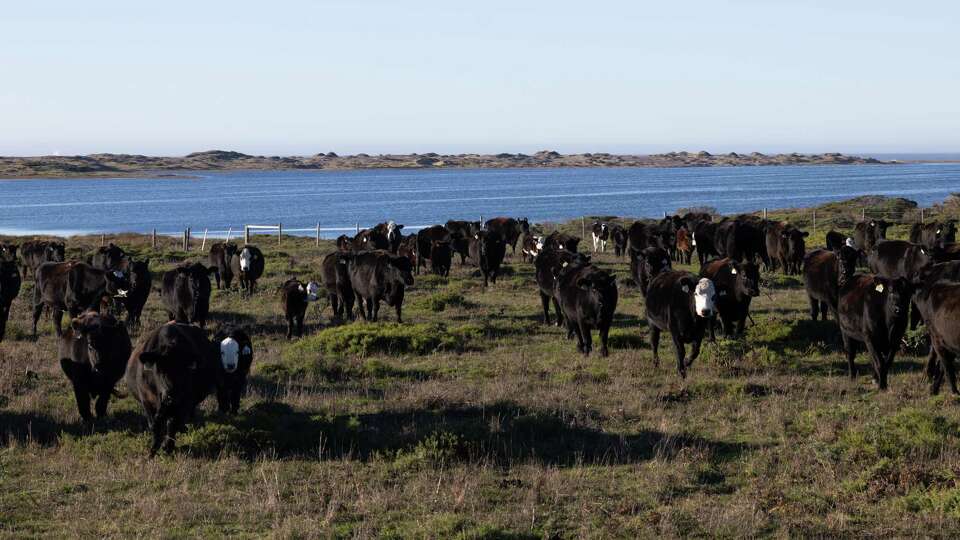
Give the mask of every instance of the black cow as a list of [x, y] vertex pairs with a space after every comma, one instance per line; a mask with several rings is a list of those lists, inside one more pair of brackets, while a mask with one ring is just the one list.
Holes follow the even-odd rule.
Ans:
[[[914, 301], [926, 324], [931, 343], [927, 369], [927, 374], [931, 382], [930, 391], [932, 395], [938, 394], [946, 376], [953, 394], [959, 394], [954, 360], [960, 351], [960, 283], [939, 279], [941, 275], [929, 275], [915, 296]], [[957, 263], [945, 263], [955, 268], [950, 271], [955, 271]], [[934, 268], [942, 266], [938, 264]]]
[[152, 287], [152, 275], [149, 269], [150, 259], [146, 259], [139, 261], [130, 259], [127, 264], [129, 279], [129, 289], [124, 296], [120, 294], [119, 298], [127, 312], [126, 324], [130, 328], [139, 327], [142, 311], [146, 303]]
[[111, 271], [118, 270], [122, 271], [126, 269], [126, 261], [127, 255], [123, 249], [111, 242], [106, 246], [102, 246], [96, 249], [94, 253], [88, 258], [88, 264], [95, 268]]
[[0, 261], [8, 261], [17, 262], [17, 254], [19, 247], [18, 245], [10, 243], [4, 243], [0, 242]]
[[342, 234], [336, 238], [336, 246], [339, 251], [350, 252], [352, 249], [354, 239], [348, 235]]
[[241, 364], [241, 345], [236, 339], [226, 345], [210, 343], [203, 329], [192, 325], [170, 322], [146, 334], [136, 346], [127, 363], [125, 380], [130, 393], [142, 406], [153, 436], [150, 451], [151, 458], [162, 448], [168, 452], [174, 451], [176, 435], [193, 415], [197, 406], [217, 387], [221, 372], [236, 372]]
[[595, 253], [598, 251], [603, 252], [605, 251], [607, 242], [610, 237], [610, 226], [604, 222], [597, 221], [593, 223], [592, 228], [593, 252]]
[[560, 270], [555, 283], [555, 296], [559, 303], [569, 335], [575, 334], [578, 342], [577, 349], [586, 356], [592, 351], [592, 329], [598, 329], [600, 344], [600, 353], [602, 357], [608, 356], [608, 334], [617, 305], [618, 295], [616, 280], [613, 275], [592, 265], [568, 265]]
[[754, 216], [739, 216], [733, 219], [724, 219], [717, 226], [715, 236], [714, 247], [720, 256], [727, 257], [741, 261], [755, 261], [759, 259], [769, 266], [769, 256], [765, 232], [765, 223]]
[[792, 275], [800, 274], [802, 271], [802, 264], [806, 253], [805, 244], [805, 238], [809, 236], [809, 233], [792, 226], [787, 226], [781, 233], [780, 263], [782, 266], [785, 274]]
[[387, 237], [385, 230], [386, 226], [384, 223], [382, 228], [378, 226], [371, 229], [361, 229], [353, 238], [351, 247], [352, 251], [357, 252], [373, 250], [390, 250], [390, 242]]
[[247, 333], [239, 329], [228, 327], [217, 332], [211, 347], [213, 354], [219, 356], [215, 371], [215, 385], [219, 412], [232, 415], [238, 412], [241, 399], [246, 393], [247, 381], [253, 360], [253, 345]]
[[544, 245], [544, 249], [561, 249], [573, 252], [578, 252], [578, 245], [581, 240], [579, 237], [556, 231], [554, 231], [545, 237], [543, 241]]
[[209, 313], [209, 302], [212, 289], [209, 275], [215, 272], [215, 268], [209, 268], [199, 263], [185, 263], [172, 270], [165, 272], [162, 277], [161, 292], [163, 303], [169, 319], [184, 323], [197, 323], [201, 328], [205, 326]]
[[835, 319], [838, 319], [838, 311], [839, 291], [855, 274], [857, 263], [861, 255], [859, 251], [849, 246], [844, 245], [837, 251], [821, 249], [813, 250], [805, 256], [803, 266], [803, 278], [810, 305], [810, 313], [812, 320], [816, 321], [819, 316], [826, 321], [828, 308], [833, 314]]
[[451, 242], [451, 235], [449, 230], [445, 227], [441, 225], [434, 225], [420, 230], [416, 235], [417, 251], [416, 273], [419, 273], [421, 265], [426, 266], [426, 261], [430, 259], [433, 241], [447, 242]]
[[942, 247], [946, 244], [955, 242], [957, 230], [956, 221], [951, 220], [944, 222], [935, 222], [923, 224], [917, 222], [911, 227], [910, 238], [910, 243], [920, 244], [931, 250]]
[[850, 378], [855, 380], [856, 374], [855, 358], [860, 344], [865, 345], [871, 356], [874, 380], [882, 391], [887, 388], [887, 376], [907, 326], [911, 298], [913, 291], [911, 284], [904, 278], [890, 279], [876, 275], [857, 274], [839, 290], [839, 323], [847, 357]]
[[72, 384], [79, 413], [82, 419], [88, 424], [94, 422], [89, 408], [92, 397], [96, 400], [95, 407], [96, 417], [101, 418], [105, 416], [110, 398], [116, 384], [123, 376], [132, 349], [130, 337], [125, 326], [111, 315], [106, 314], [102, 315], [94, 311], [87, 311], [72, 320], [70, 325], [59, 339], [59, 362], [63, 371]]
[[349, 266], [351, 255], [343, 252], [334, 252], [325, 256], [321, 263], [321, 280], [326, 291], [332, 311], [332, 317], [340, 322], [346, 319], [353, 320], [354, 316], [353, 310], [355, 301], [355, 294], [350, 281]]
[[582, 266], [589, 262], [590, 256], [565, 250], [545, 249], [536, 256], [534, 261], [535, 275], [539, 290], [544, 316], [544, 324], [550, 325], [549, 305], [552, 299], [557, 317], [557, 326], [561, 326], [563, 322], [563, 316], [559, 302], [555, 295], [556, 277], [564, 266], [573, 264]]
[[37, 335], [37, 324], [45, 306], [51, 310], [57, 336], [62, 336], [61, 321], [63, 312], [67, 311], [72, 318], [87, 310], [99, 311], [111, 303], [113, 298], [125, 296], [129, 291], [129, 283], [125, 276], [118, 271], [106, 271], [94, 268], [85, 263], [77, 262], [55, 263], [50, 262], [41, 264], [36, 273], [36, 284], [34, 290], [33, 335]]
[[263, 275], [265, 267], [265, 259], [261, 251], [255, 245], [244, 245], [231, 259], [231, 268], [232, 272], [238, 279], [242, 292], [249, 296], [255, 292], [257, 280]]
[[320, 285], [312, 281], [306, 284], [295, 278], [286, 281], [281, 287], [281, 305], [287, 325], [286, 339], [291, 339], [295, 329], [299, 338], [303, 336], [305, 314], [309, 303], [318, 300]]
[[720, 256], [716, 246], [716, 235], [718, 224], [710, 221], [701, 221], [696, 224], [695, 229], [692, 229], [691, 240], [692, 247], [696, 248], [699, 264], [702, 267], [711, 257]]
[[944, 262], [960, 260], [960, 244], [956, 243], [946, 243], [940, 246], [939, 246], [932, 250], [932, 254], [936, 262]]
[[630, 264], [631, 276], [638, 285], [644, 297], [647, 293], [650, 282], [658, 275], [663, 272], [672, 270], [672, 265], [669, 255], [664, 249], [657, 247], [649, 247], [637, 252], [630, 249]]
[[879, 242], [886, 239], [886, 231], [891, 224], [881, 219], [882, 220], [872, 220], [859, 222], [855, 225], [853, 238], [857, 248], [863, 250], [864, 254], [869, 254]]
[[[698, 278], [689, 272], [672, 271], [662, 273], [651, 282], [645, 301], [645, 311], [650, 330], [650, 337], [655, 367], [659, 365], [659, 344], [661, 331], [670, 331], [675, 347], [678, 373], [682, 378], [686, 378], [686, 370], [698, 356], [707, 324], [715, 316], [715, 290], [712, 282], [706, 278]], [[692, 348], [689, 360], [685, 360], [685, 343], [692, 343]]]
[[[402, 231], [404, 225], [395, 223], [393, 220], [384, 223], [380, 223], [373, 227], [370, 239], [376, 241], [376, 248], [371, 248], [366, 245], [365, 249], [385, 249], [396, 255], [403, 238]], [[387, 247], [379, 247], [383, 245], [381, 239], [385, 240]]]
[[430, 257], [431, 263], [431, 269], [433, 273], [444, 277], [448, 276], [452, 262], [452, 250], [450, 241], [435, 241], [431, 242], [431, 253]]
[[448, 220], [445, 225], [446, 229], [452, 234], [458, 234], [465, 239], [471, 237], [482, 229], [482, 225], [480, 221]]
[[25, 279], [27, 275], [35, 278], [37, 269], [45, 262], [65, 262], [65, 244], [61, 242], [47, 241], [28, 241], [22, 243], [20, 247], [20, 255], [22, 262], [21, 274]]
[[398, 322], [402, 322], [402, 309], [405, 287], [413, 284], [412, 266], [408, 259], [393, 255], [383, 249], [354, 254], [348, 266], [350, 280], [353, 290], [358, 298], [361, 315], [368, 321], [377, 321], [381, 301], [386, 300], [389, 306], [395, 307]]
[[676, 256], [676, 225], [672, 218], [666, 217], [655, 225], [648, 227], [649, 237], [648, 241], [654, 246], [659, 247], [667, 251], [672, 259]]
[[891, 279], [903, 277], [912, 282], [916, 280], [923, 268], [934, 263], [932, 255], [923, 246], [900, 240], [886, 240], [877, 244], [867, 256], [868, 266], [873, 273]]
[[627, 231], [620, 224], [615, 224], [611, 226], [610, 235], [614, 245], [614, 252], [615, 256], [620, 257], [626, 254], [627, 250], [628, 238]]
[[236, 254], [238, 249], [236, 244], [231, 242], [219, 242], [211, 245], [210, 251], [208, 257], [208, 266], [215, 269], [214, 274], [218, 291], [221, 287], [229, 290], [234, 276], [231, 263], [233, 258]]
[[627, 239], [627, 247], [629, 250], [637, 253], [648, 247], [664, 247], [659, 245], [655, 237], [653, 224], [640, 221], [634, 221], [626, 231]]
[[846, 244], [847, 236], [835, 230], [830, 230], [826, 235], [826, 246], [828, 250], [837, 252]]
[[0, 262], [0, 343], [4, 339], [7, 322], [13, 300], [18, 296], [21, 287], [22, 281], [17, 262], [14, 260], [1, 259]]
[[517, 219], [505, 217], [498, 217], [485, 221], [485, 230], [496, 233], [502, 238], [506, 245], [510, 245], [512, 249], [512, 253], [515, 253], [516, 244], [521, 235], [529, 233], [529, 222], [527, 218], [519, 218]]
[[488, 286], [489, 282], [495, 283], [505, 256], [506, 245], [501, 236], [493, 231], [480, 231], [473, 236], [469, 244], [470, 259], [480, 270], [484, 279], [484, 287]]
[[716, 295], [716, 308], [725, 336], [732, 336], [744, 334], [746, 320], [749, 316], [749, 310], [752, 299], [760, 295], [759, 286], [760, 274], [759, 267], [753, 262], [741, 262], [728, 258], [710, 261], [706, 266], [701, 268], [699, 277], [710, 279], [714, 284]]

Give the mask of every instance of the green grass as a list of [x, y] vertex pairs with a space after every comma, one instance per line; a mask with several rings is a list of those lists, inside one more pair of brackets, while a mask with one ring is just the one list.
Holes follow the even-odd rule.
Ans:
[[[256, 239], [271, 263], [253, 298], [226, 291], [213, 292], [211, 330], [228, 323], [246, 326], [254, 335], [255, 359], [248, 392], [236, 417], [221, 416], [209, 399], [180, 438], [176, 454], [146, 458], [149, 436], [137, 404], [127, 395], [114, 399], [108, 415], [89, 430], [79, 422], [71, 390], [58, 366], [50, 322], [43, 319], [38, 341], [28, 336], [30, 282], [14, 304], [7, 342], [0, 343], [0, 537], [119, 536], [170, 536], [455, 538], [928, 536], [951, 537], [960, 532], [960, 404], [951, 396], [928, 397], [923, 335], [910, 335], [908, 352], [897, 357], [887, 393], [876, 390], [860, 355], [860, 376], [849, 381], [835, 322], [809, 322], [802, 281], [765, 273], [763, 294], [754, 301], [746, 338], [707, 343], [684, 381], [677, 378], [669, 335], [661, 341], [662, 366], [653, 367], [641, 296], [623, 283], [608, 358], [579, 355], [563, 329], [544, 325], [531, 265], [510, 260], [510, 274], [484, 290], [473, 269], [455, 264], [449, 278], [421, 275], [407, 295], [402, 326], [384, 306], [385, 321], [334, 326], [328, 305], [309, 309], [305, 338], [287, 342], [277, 289], [291, 274], [310, 279], [333, 244], [286, 238], [282, 247], [265, 237]], [[174, 240], [152, 251], [146, 238], [126, 235], [111, 239], [151, 257], [156, 274], [200, 253], [175, 250]], [[158, 297], [151, 295], [143, 320], [148, 329], [165, 321]], [[622, 277], [629, 275], [626, 262], [607, 253], [593, 259]], [[91, 250], [100, 238], [72, 239], [71, 253]], [[580, 221], [554, 225], [579, 234]]]

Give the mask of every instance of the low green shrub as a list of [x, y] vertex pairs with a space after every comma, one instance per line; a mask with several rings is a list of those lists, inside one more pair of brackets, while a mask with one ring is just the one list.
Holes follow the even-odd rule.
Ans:
[[373, 354], [403, 355], [408, 354], [423, 355], [438, 351], [463, 351], [469, 346], [468, 340], [473, 333], [470, 329], [448, 329], [446, 325], [431, 323], [408, 325], [393, 323], [381, 323], [377, 324], [353, 324], [328, 328], [312, 336], [307, 337], [286, 348], [283, 353], [283, 360], [290, 362], [312, 360], [322, 355], [350, 355], [365, 356]]
[[939, 454], [945, 446], [960, 444], [960, 425], [943, 416], [908, 406], [892, 416], [881, 418], [862, 425], [848, 428], [841, 433], [833, 448], [839, 456], [850, 461], [875, 461], [883, 458], [898, 459], [902, 457], [918, 455], [926, 457]]

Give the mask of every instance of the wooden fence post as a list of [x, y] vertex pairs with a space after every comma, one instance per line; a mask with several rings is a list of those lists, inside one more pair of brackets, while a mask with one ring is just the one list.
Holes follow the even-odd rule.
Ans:
[[816, 225], [817, 227], [816, 218], [816, 211], [814, 208], [813, 213], [813, 233], [816, 234]]
[[585, 233], [585, 220], [584, 216], [581, 216], [581, 227], [582, 231], [581, 238], [585, 239], [586, 238]]
[[232, 226], [228, 228], [228, 233], [226, 238], [226, 242], [229, 242], [232, 235]]
[[203, 252], [205, 248], [205, 244], [207, 237], [208, 233], [208, 229], [206, 228], [205, 227], [201, 248], [201, 252]]
[[922, 206], [920, 209], [921, 219], [921, 223], [925, 223], [924, 209]]
[[317, 223], [316, 236], [316, 246], [318, 247], [320, 246], [321, 236], [320, 222]]
[[244, 228], [244, 242], [245, 244], [249, 244], [249, 226], [245, 225]]
[[359, 223], [356, 223], [356, 230], [355, 234], [359, 234], [360, 230]]
[[100, 237], [100, 245], [102, 248], [105, 244], [105, 239], [104, 234], [101, 234]]
[[861, 217], [862, 222], [864, 219], [865, 221], [865, 208], [862, 208]]
[[152, 249], [156, 250], [157, 246], [157, 235], [156, 228], [153, 228], [151, 238]]
[[277, 228], [278, 226], [278, 246], [280, 246], [282, 241], [282, 223], [278, 223]]

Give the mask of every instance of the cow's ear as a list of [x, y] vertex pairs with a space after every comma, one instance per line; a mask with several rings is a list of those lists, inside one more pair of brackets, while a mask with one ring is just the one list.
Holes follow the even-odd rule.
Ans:
[[803, 231], [802, 234], [803, 237], [807, 237], [809, 236], [809, 232], [807, 231]]
[[404, 227], [404, 225], [402, 224], [396, 226], [397, 230], [403, 229]]

